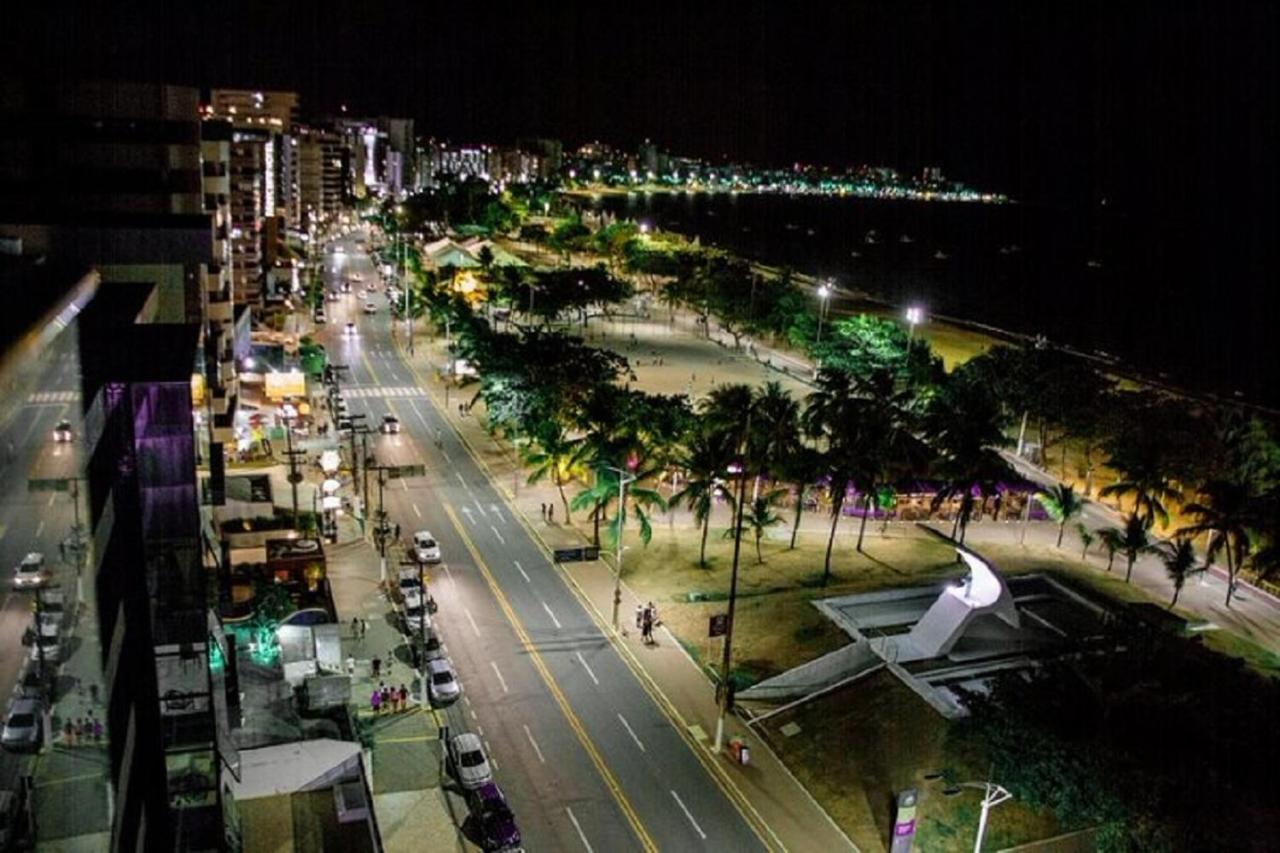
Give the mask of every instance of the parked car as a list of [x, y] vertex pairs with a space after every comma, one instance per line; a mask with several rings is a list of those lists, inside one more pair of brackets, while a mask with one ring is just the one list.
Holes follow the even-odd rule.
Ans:
[[12, 701], [0, 738], [0, 745], [11, 751], [36, 750], [42, 742], [42, 706], [38, 699], [20, 698]]
[[336, 291], [329, 291], [327, 297], [327, 301], [331, 303], [335, 303], [340, 301], [340, 294]]
[[49, 573], [45, 565], [45, 560], [43, 554], [36, 552], [29, 552], [15, 569], [13, 584], [15, 588], [24, 589], [30, 589], [45, 586], [49, 580]]
[[401, 430], [401, 426], [397, 417], [391, 414], [385, 414], [379, 428], [382, 433], [387, 434], [398, 434]]
[[472, 790], [478, 789], [493, 780], [492, 771], [484, 751], [480, 737], [474, 733], [464, 732], [451, 738], [448, 743], [448, 768], [457, 778], [459, 782], [465, 789]]
[[424, 658], [427, 662], [443, 658], [444, 654], [440, 639], [434, 630], [428, 626], [425, 632]]
[[364, 301], [367, 297], [367, 292], [363, 287], [358, 290], [356, 294], [358, 299]]
[[439, 658], [428, 662], [429, 679], [428, 684], [430, 697], [434, 704], [446, 704], [456, 700], [460, 696], [461, 689], [450, 662], [444, 658]]
[[413, 549], [415, 560], [424, 563], [439, 563], [442, 558], [441, 551], [437, 542], [429, 531], [423, 530], [413, 533]]
[[369, 315], [376, 314], [377, 310], [377, 307], [375, 303], [371, 301], [365, 301], [363, 308], [364, 313]]
[[24, 834], [23, 801], [19, 793], [11, 790], [0, 790], [0, 850], [18, 850], [18, 841]]
[[468, 803], [470, 812], [477, 822], [481, 844], [486, 851], [497, 851], [510, 850], [519, 846], [521, 842], [521, 837], [513, 814], [506, 801], [503, 793], [496, 783], [488, 782], [468, 792]]
[[418, 569], [408, 568], [400, 570], [398, 577], [398, 589], [406, 606], [420, 604], [422, 597], [422, 580]]
[[53, 438], [55, 442], [61, 443], [70, 442], [73, 437], [72, 426], [68, 420], [64, 419], [58, 422], [53, 431]]
[[406, 633], [413, 635], [419, 635], [424, 629], [430, 631], [432, 627], [429, 613], [422, 603], [420, 598], [415, 598], [412, 603], [407, 602], [402, 605], [402, 617]]
[[315, 324], [320, 325], [327, 323], [327, 316], [323, 310], [317, 310], [314, 314], [314, 320]]
[[42, 658], [45, 666], [53, 666], [61, 662], [60, 632], [55, 629], [50, 631], [48, 626], [42, 623], [41, 632], [37, 641], [34, 631], [30, 632], [32, 641], [30, 645], [29, 658], [32, 662], [38, 663]]

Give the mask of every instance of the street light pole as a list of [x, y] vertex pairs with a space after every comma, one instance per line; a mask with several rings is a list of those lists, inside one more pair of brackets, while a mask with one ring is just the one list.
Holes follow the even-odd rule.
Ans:
[[980, 789], [984, 792], [974, 849], [974, 853], [980, 853], [991, 808], [995, 807], [1012, 798], [1012, 794], [1000, 785], [988, 781], [984, 783], [962, 783], [962, 787], [971, 787]]
[[[816, 292], [820, 299], [820, 306], [817, 330], [815, 340], [815, 349], [820, 344], [823, 326], [828, 304], [828, 300], [833, 290], [825, 283], [818, 287]], [[817, 377], [820, 367], [820, 359], [815, 356], [814, 372], [814, 376]]]
[[617, 473], [619, 480], [619, 505], [618, 524], [615, 541], [615, 584], [612, 611], [612, 625], [615, 632], [619, 631], [619, 614], [621, 598], [621, 577], [623, 557], [623, 532], [625, 528], [625, 491], [626, 485], [635, 480], [634, 476], [627, 473], [626, 469], [607, 466], [607, 469]]
[[731, 689], [732, 638], [733, 638], [742, 528], [745, 494], [746, 470], [745, 459], [740, 464], [738, 489], [734, 527], [734, 545], [731, 575], [731, 580], [721, 673], [722, 677], [722, 687], [720, 691], [714, 748], [714, 752], [720, 753], [723, 745], [725, 719], [732, 706]]

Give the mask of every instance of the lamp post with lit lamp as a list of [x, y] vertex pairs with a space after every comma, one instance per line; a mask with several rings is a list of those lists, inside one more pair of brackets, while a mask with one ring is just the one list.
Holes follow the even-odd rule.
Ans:
[[[816, 293], [820, 300], [820, 306], [818, 320], [817, 330], [815, 338], [815, 349], [820, 344], [823, 325], [828, 308], [829, 303], [829, 299], [833, 293], [834, 289], [828, 282], [824, 282], [817, 288]], [[815, 357], [814, 375], [816, 377], [820, 368], [819, 359]]]
[[625, 528], [625, 494], [626, 486], [636, 480], [636, 476], [632, 473], [630, 468], [623, 468], [611, 466], [604, 466], [618, 476], [619, 501], [618, 522], [615, 540], [615, 583], [612, 608], [612, 627], [616, 633], [619, 629], [619, 614], [621, 598], [621, 577], [623, 557], [623, 532]]
[[908, 347], [913, 342], [914, 338], [915, 329], [917, 325], [924, 322], [925, 314], [924, 309], [917, 305], [907, 307], [905, 314], [906, 320], [909, 325], [909, 336]]

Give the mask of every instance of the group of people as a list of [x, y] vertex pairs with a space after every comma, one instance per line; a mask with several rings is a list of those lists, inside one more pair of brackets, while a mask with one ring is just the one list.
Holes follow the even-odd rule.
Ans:
[[380, 682], [379, 687], [374, 689], [370, 697], [371, 707], [374, 714], [379, 715], [384, 710], [391, 712], [397, 712], [409, 709], [409, 691], [403, 682], [398, 689], [394, 687], [388, 687], [384, 682]]
[[654, 644], [653, 629], [659, 622], [658, 612], [655, 604], [651, 601], [644, 605], [636, 604], [636, 627], [641, 633], [642, 641], [646, 644]]
[[104, 731], [102, 720], [95, 716], [91, 708], [86, 717], [78, 718], [74, 721], [68, 719], [65, 723], [63, 729], [64, 741], [67, 746], [75, 746], [78, 741], [86, 746], [90, 743], [97, 744], [101, 742]]
[[466, 416], [470, 414], [473, 403], [459, 403], [458, 408], [459, 416]]
[[554, 522], [554, 504], [550, 503], [541, 503], [541, 514], [544, 521], [550, 522]]

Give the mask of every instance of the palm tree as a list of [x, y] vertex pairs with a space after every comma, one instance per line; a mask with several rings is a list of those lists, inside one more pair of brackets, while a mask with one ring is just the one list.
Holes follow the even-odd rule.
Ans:
[[1108, 556], [1107, 573], [1112, 572], [1115, 555], [1123, 550], [1123, 536], [1120, 529], [1109, 527], [1099, 529], [1095, 531], [1102, 545]]
[[1125, 582], [1130, 584], [1133, 568], [1138, 555], [1151, 551], [1154, 545], [1149, 535], [1149, 526], [1146, 520], [1135, 511], [1127, 517], [1123, 528], [1119, 530], [1119, 550], [1126, 554], [1127, 564]]
[[1230, 607], [1236, 575], [1248, 554], [1251, 540], [1250, 529], [1256, 514], [1255, 502], [1248, 488], [1242, 484], [1226, 480], [1215, 480], [1204, 485], [1200, 492], [1200, 500], [1187, 504], [1184, 510], [1197, 522], [1179, 529], [1178, 533], [1191, 535], [1208, 534], [1206, 563], [1212, 563], [1218, 554], [1225, 551], [1229, 578], [1225, 606]]
[[1037, 498], [1052, 518], [1059, 523], [1059, 532], [1056, 547], [1061, 548], [1066, 525], [1072, 519], [1083, 512], [1084, 502], [1070, 484], [1058, 484], [1045, 491], [1038, 493]]
[[[758, 564], [763, 564], [761, 544], [763, 535], [766, 529], [779, 523], [782, 519], [774, 510], [777, 503], [786, 491], [782, 489], [777, 489], [755, 497], [744, 510], [742, 522], [753, 531]], [[735, 531], [731, 528], [725, 532], [726, 538], [732, 538]]]
[[533, 442], [526, 451], [525, 460], [533, 468], [526, 481], [531, 485], [549, 477], [555, 485], [561, 498], [567, 524], [571, 523], [570, 506], [564, 490], [565, 483], [577, 477], [582, 471], [580, 455], [582, 450], [582, 439], [571, 439], [561, 424], [553, 420], [547, 420], [535, 427], [533, 433]]
[[1173, 540], [1161, 542], [1154, 549], [1159, 555], [1174, 589], [1173, 596], [1168, 606], [1170, 610], [1175, 606], [1181, 591], [1190, 576], [1204, 571], [1204, 567], [1197, 567], [1194, 546], [1190, 537], [1180, 536]]
[[697, 427], [693, 432], [684, 455], [678, 463], [687, 476], [684, 487], [670, 498], [672, 505], [683, 501], [693, 513], [695, 520], [701, 527], [699, 566], [707, 567], [705, 552], [711, 514], [717, 492], [723, 488], [722, 476], [732, 458], [732, 445], [723, 434]]
[[1172, 483], [1171, 478], [1162, 471], [1154, 459], [1142, 459], [1127, 463], [1113, 458], [1112, 463], [1124, 465], [1124, 475], [1122, 479], [1103, 488], [1098, 494], [1102, 497], [1132, 498], [1134, 512], [1141, 516], [1148, 529], [1158, 520], [1162, 528], [1167, 527], [1169, 519], [1169, 503], [1181, 502], [1183, 495]]
[[1082, 560], [1087, 559], [1088, 550], [1092, 545], [1096, 539], [1095, 534], [1088, 529], [1083, 523], [1077, 523], [1075, 527], [1078, 536], [1082, 544]]
[[861, 414], [857, 399], [857, 384], [852, 374], [844, 370], [824, 368], [819, 371], [816, 390], [809, 394], [803, 420], [805, 431], [811, 436], [822, 441], [825, 447], [822, 453], [823, 465], [830, 489], [832, 520], [824, 559], [823, 586], [829, 581], [832, 549], [838, 524], [848, 488], [853, 478], [862, 449], [857, 442], [858, 434], [854, 428]]
[[752, 496], [753, 501], [758, 497], [762, 475], [782, 465], [792, 452], [799, 440], [798, 429], [800, 408], [798, 403], [777, 381], [771, 381], [758, 391], [753, 402], [751, 448], [755, 463], [755, 477]]

